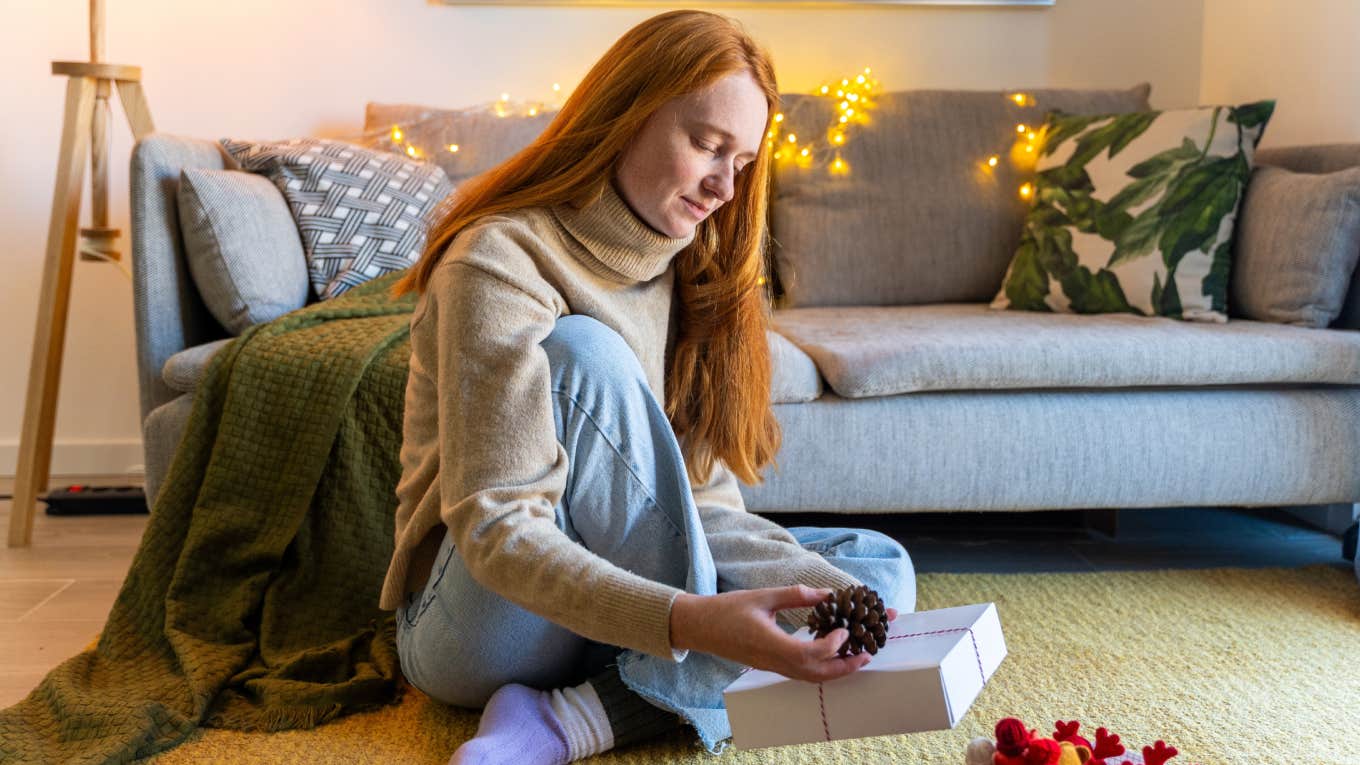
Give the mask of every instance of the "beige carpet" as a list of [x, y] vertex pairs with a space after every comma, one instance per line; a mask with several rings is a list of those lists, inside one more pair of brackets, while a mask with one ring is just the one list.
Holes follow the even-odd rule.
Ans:
[[[1241, 763], [1360, 765], [1360, 588], [1352, 572], [1340, 565], [1289, 569], [1212, 569], [1053, 574], [931, 574], [920, 577], [920, 609], [996, 601], [1010, 653], [958, 727], [952, 730], [740, 752], [730, 748], [720, 760], [733, 763], [962, 763], [966, 742], [975, 735], [989, 735], [997, 718], [1013, 715], [1049, 734], [1056, 719], [1080, 719], [1084, 732], [1103, 725], [1138, 747], [1160, 738], [1181, 751], [1169, 765]], [[157, 763], [444, 763], [457, 745], [475, 732], [477, 713], [445, 708], [411, 689], [400, 704], [377, 712], [352, 716], [313, 730], [266, 734], [201, 731], [193, 740], [152, 760]], [[654, 742], [613, 751], [588, 761], [603, 763], [699, 763], [716, 761], [681, 732]]]

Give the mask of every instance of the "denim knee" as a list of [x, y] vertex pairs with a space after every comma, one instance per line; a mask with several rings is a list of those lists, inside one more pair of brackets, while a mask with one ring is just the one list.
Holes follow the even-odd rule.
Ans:
[[854, 528], [795, 527], [788, 529], [805, 548], [821, 555], [834, 565], [852, 575], [881, 594], [895, 607], [904, 612], [915, 610], [917, 592], [914, 565], [906, 549], [892, 537], [874, 530]]
[[875, 542], [877, 556], [887, 563], [889, 568], [887, 580], [896, 584], [896, 592], [888, 596], [892, 601], [893, 605], [903, 611], [915, 611], [917, 591], [914, 565], [908, 552], [898, 541], [878, 531], [861, 528], [860, 533]]
[[635, 380], [646, 381], [645, 374], [635, 353], [619, 333], [609, 326], [590, 316], [576, 314], [560, 317], [556, 322], [555, 328], [542, 342], [552, 368], [554, 383], [558, 383], [566, 376], [578, 377], [602, 382]]

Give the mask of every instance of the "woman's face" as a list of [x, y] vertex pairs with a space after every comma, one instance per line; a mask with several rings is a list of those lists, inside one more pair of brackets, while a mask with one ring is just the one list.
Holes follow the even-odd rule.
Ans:
[[768, 110], [764, 94], [748, 71], [727, 76], [707, 89], [673, 99], [651, 116], [622, 155], [616, 178], [619, 193], [628, 205], [656, 231], [675, 238], [689, 235], [697, 224], [733, 196], [735, 176], [753, 162], [764, 136]]

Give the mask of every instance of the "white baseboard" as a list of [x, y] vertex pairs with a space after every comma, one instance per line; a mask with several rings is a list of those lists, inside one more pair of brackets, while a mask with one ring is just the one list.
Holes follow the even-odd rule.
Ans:
[[[138, 475], [144, 474], [144, 453], [142, 439], [67, 439], [54, 441], [51, 456], [49, 475], [54, 478], [62, 476]], [[0, 478], [7, 478], [11, 483], [17, 474], [19, 444], [17, 440], [0, 442]]]

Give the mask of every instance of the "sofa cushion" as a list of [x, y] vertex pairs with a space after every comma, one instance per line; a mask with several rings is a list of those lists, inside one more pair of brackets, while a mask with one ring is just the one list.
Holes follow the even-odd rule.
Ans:
[[1121, 312], [1221, 323], [1226, 322], [1233, 236], [1243, 193], [1250, 180], [1254, 151], [1274, 110], [1275, 101], [1267, 100], [1236, 106], [1213, 106], [1118, 115], [1074, 115], [1052, 112], [1038, 134], [1039, 158], [1032, 196], [1035, 204], [1025, 218], [1021, 240], [992, 308], [1087, 314]]
[[918, 306], [785, 309], [774, 313], [774, 327], [812, 357], [830, 387], [842, 397], [856, 398], [924, 391], [1035, 388], [1181, 386], [1269, 383], [1360, 384], [1360, 332], [1308, 328], [1245, 320], [1216, 324], [1122, 314], [1081, 315], [992, 310], [985, 304], [954, 304]]
[[229, 170], [189, 168], [182, 171], [176, 198], [189, 270], [207, 309], [227, 331], [237, 335], [253, 324], [266, 322], [305, 305], [309, 298], [307, 265], [298, 231], [283, 195], [269, 180], [255, 174]]
[[[530, 144], [550, 123], [557, 113], [556, 109], [538, 110], [534, 115], [497, 113], [498, 106], [487, 105], [455, 109], [447, 109], [409, 104], [367, 103], [365, 113], [366, 146], [407, 155], [411, 152], [440, 166], [454, 186], [499, 164]], [[449, 146], [458, 146], [457, 151], [450, 151]]]
[[[846, 141], [837, 151], [850, 167], [847, 173], [834, 173], [820, 163], [804, 168], [798, 162], [778, 161], [775, 165], [770, 224], [776, 241], [777, 279], [784, 293], [779, 307], [850, 305], [892, 305], [989, 301], [995, 294], [1018, 243], [1028, 204], [1015, 193], [1025, 169], [1007, 160], [990, 169], [984, 162], [989, 155], [1002, 154], [1015, 142], [1017, 123], [1040, 124], [1050, 108], [1083, 115], [1148, 110], [1149, 83], [1122, 90], [1025, 90], [1033, 99], [1021, 107], [1003, 91], [919, 90], [879, 93], [846, 129]], [[802, 144], [824, 144], [828, 125], [836, 124], [838, 100], [817, 95], [784, 94], [780, 140], [794, 132]]]
[[337, 140], [304, 137], [274, 142], [237, 141], [226, 137], [219, 140], [239, 169], [266, 175], [286, 197], [301, 237], [308, 262], [311, 285], [319, 301], [330, 299], [374, 277], [411, 267], [421, 255], [436, 209], [453, 188], [439, 166]]
[[1246, 192], [1235, 238], [1228, 307], [1232, 316], [1321, 328], [1329, 326], [1340, 315], [1360, 253], [1360, 166], [1323, 174], [1299, 173], [1268, 165], [1255, 168]]

